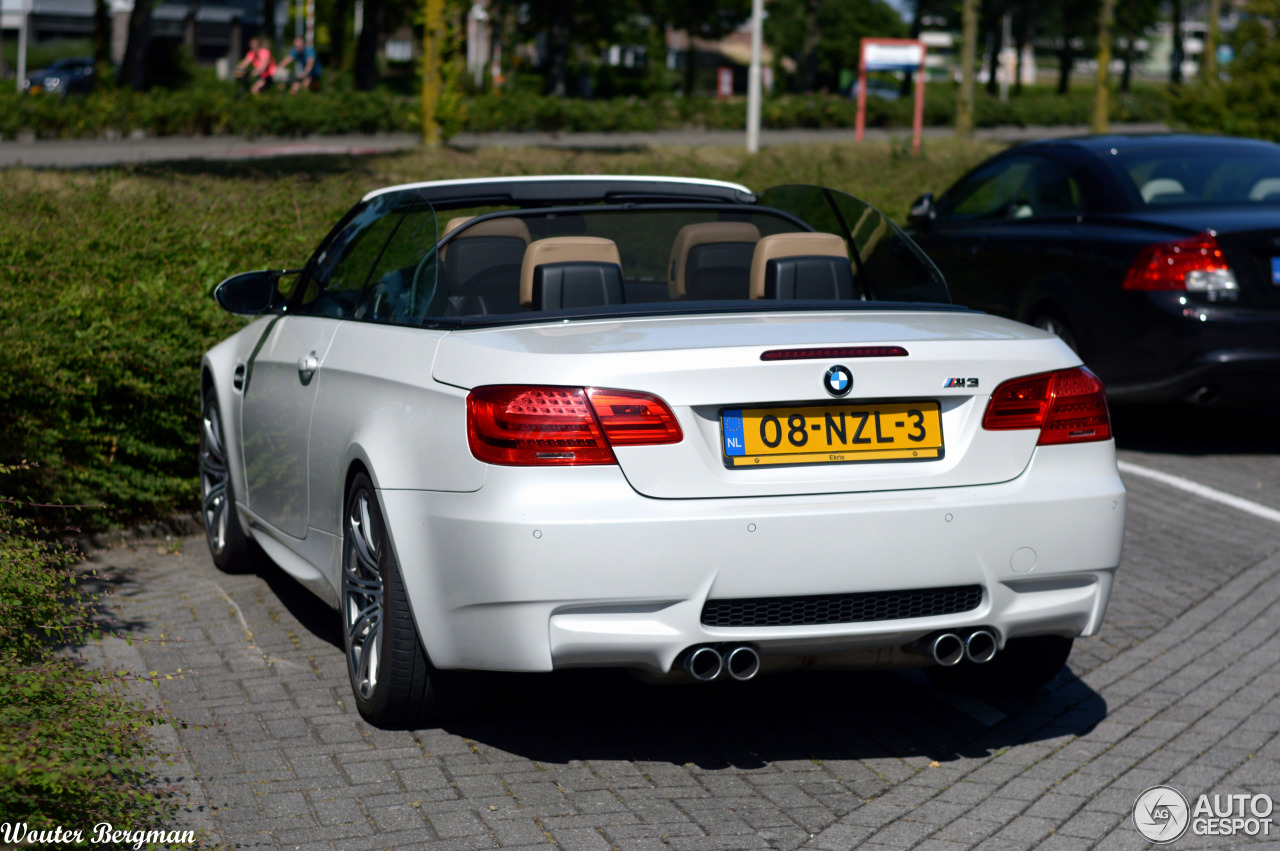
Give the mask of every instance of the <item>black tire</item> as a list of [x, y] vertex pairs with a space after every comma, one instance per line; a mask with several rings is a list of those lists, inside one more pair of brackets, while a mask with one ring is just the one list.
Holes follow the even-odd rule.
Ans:
[[379, 727], [403, 727], [419, 722], [444, 720], [460, 711], [463, 692], [460, 674], [435, 670], [425, 653], [411, 612], [398, 561], [390, 545], [373, 485], [366, 474], [359, 472], [350, 486], [344, 510], [341, 604], [344, 644], [350, 681], [357, 708], [366, 720]]
[[1041, 329], [1057, 335], [1071, 349], [1079, 355], [1079, 350], [1076, 337], [1069, 324], [1057, 312], [1051, 311], [1039, 313], [1031, 324]]
[[214, 564], [220, 571], [231, 574], [252, 572], [266, 562], [266, 557], [256, 542], [246, 536], [240, 525], [226, 453], [220, 408], [214, 390], [211, 385], [203, 395], [200, 447], [200, 477], [202, 504], [201, 512], [208, 544]]
[[1008, 639], [1005, 647], [990, 662], [979, 664], [964, 662], [952, 667], [933, 666], [927, 670], [931, 678], [937, 683], [953, 690], [975, 693], [1012, 693], [1033, 691], [1051, 682], [1065, 667], [1073, 645], [1073, 638], [1058, 636], [1034, 636]]

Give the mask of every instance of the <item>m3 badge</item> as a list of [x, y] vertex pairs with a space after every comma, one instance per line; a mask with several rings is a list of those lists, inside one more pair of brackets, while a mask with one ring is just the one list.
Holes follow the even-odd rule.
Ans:
[[944, 380], [943, 388], [976, 388], [980, 385], [978, 378], [951, 377]]

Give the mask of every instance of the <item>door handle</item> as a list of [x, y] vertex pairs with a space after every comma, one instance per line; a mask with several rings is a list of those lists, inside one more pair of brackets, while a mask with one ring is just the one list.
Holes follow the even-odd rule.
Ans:
[[246, 376], [246, 365], [242, 364], [238, 364], [235, 368], [233, 376], [233, 388], [238, 391], [243, 390]]
[[304, 385], [309, 383], [313, 376], [319, 365], [317, 352], [313, 351], [298, 360], [298, 371], [300, 380]]

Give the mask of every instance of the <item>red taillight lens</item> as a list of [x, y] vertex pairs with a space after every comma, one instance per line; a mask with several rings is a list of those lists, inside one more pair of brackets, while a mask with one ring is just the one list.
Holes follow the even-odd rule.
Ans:
[[1042, 430], [1037, 445], [1045, 445], [1106, 440], [1111, 438], [1110, 418], [1102, 382], [1086, 368], [1080, 367], [1009, 380], [999, 385], [993, 393], [983, 420], [983, 428], [989, 430], [1023, 429], [1038, 428]]
[[591, 388], [586, 392], [609, 443], [614, 446], [670, 444], [682, 441], [682, 432], [672, 412], [663, 401], [652, 395], [638, 392]]
[[469, 446], [474, 456], [484, 462], [506, 465], [592, 465], [617, 463], [610, 445], [642, 445], [680, 442], [683, 435], [670, 409], [661, 400], [648, 394], [615, 390], [501, 385], [477, 388], [467, 398], [467, 425]]
[[1214, 236], [1210, 233], [1203, 233], [1191, 238], [1148, 246], [1138, 254], [1126, 274], [1123, 284], [1124, 289], [1148, 291], [1184, 291], [1205, 293], [1211, 301], [1235, 299], [1238, 292], [1237, 280]]

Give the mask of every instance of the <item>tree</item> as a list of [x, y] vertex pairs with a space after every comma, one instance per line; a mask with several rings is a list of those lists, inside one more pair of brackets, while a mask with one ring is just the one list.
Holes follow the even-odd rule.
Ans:
[[1176, 86], [1182, 84], [1182, 64], [1185, 57], [1182, 28], [1183, 15], [1182, 10], [1182, 0], [1172, 0], [1172, 50], [1170, 66], [1170, 84]]
[[[686, 0], [642, 0], [639, 7], [656, 28], [662, 30], [664, 25], [687, 32], [691, 40], [695, 37], [710, 40], [719, 39], [732, 32], [751, 16], [751, 0], [703, 0], [697, 3]], [[687, 94], [693, 94], [695, 69], [694, 49], [690, 41], [682, 89]], [[655, 61], [663, 57], [653, 57]]]
[[1207, 13], [1208, 25], [1201, 62], [1201, 75], [1204, 80], [1211, 82], [1218, 80], [1217, 57], [1216, 53], [1219, 40], [1220, 11], [1220, 0], [1209, 0]]
[[140, 91], [146, 90], [149, 86], [147, 60], [150, 51], [152, 20], [152, 4], [155, 0], [135, 0], [129, 19], [127, 43], [119, 78], [121, 85]]
[[1094, 105], [1092, 120], [1092, 128], [1095, 133], [1105, 133], [1109, 128], [1108, 105], [1110, 64], [1112, 57], [1112, 30], [1116, 0], [1102, 0], [1099, 11], [1098, 22], [1098, 31], [1097, 70]]
[[364, 0], [362, 28], [357, 43], [354, 68], [355, 84], [356, 88], [363, 91], [370, 91], [376, 86], [378, 78], [377, 56], [384, 24], [384, 0]]
[[1121, 92], [1129, 92], [1132, 66], [1136, 58], [1136, 44], [1159, 19], [1161, 10], [1161, 0], [1126, 0], [1117, 4], [1115, 12], [1115, 33], [1123, 38], [1122, 57], [1124, 65], [1119, 88]]
[[960, 56], [961, 81], [957, 97], [956, 118], [956, 134], [961, 138], [967, 138], [972, 134], [973, 120], [973, 104], [978, 12], [978, 0], [963, 0], [962, 13], [962, 38]]
[[857, 69], [861, 40], [865, 37], [905, 37], [908, 30], [898, 13], [882, 0], [774, 0], [768, 4], [768, 17], [765, 22], [765, 40], [782, 54], [792, 57], [796, 62], [797, 76], [792, 87], [807, 91], [838, 88], [841, 69]]
[[93, 31], [93, 50], [95, 65], [95, 74], [98, 75], [97, 84], [102, 84], [102, 74], [109, 67], [111, 60], [111, 38], [112, 34], [110, 10], [107, 0], [94, 0]]
[[1280, 37], [1280, 0], [1249, 0], [1243, 6], [1239, 25], [1229, 41], [1235, 56], [1226, 68], [1226, 79], [1216, 83], [1201, 82], [1176, 89], [1172, 94], [1174, 116], [1194, 130], [1280, 141]]

